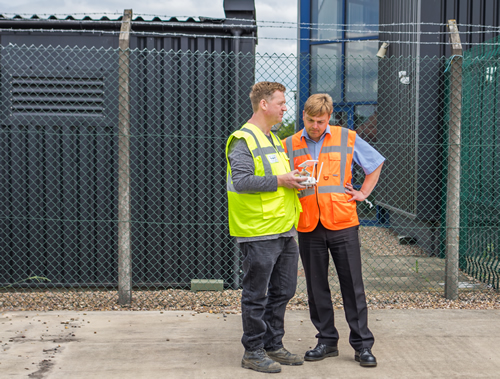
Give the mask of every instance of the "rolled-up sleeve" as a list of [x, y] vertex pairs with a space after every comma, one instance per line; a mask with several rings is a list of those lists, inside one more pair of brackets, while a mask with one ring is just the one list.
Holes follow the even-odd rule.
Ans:
[[366, 175], [370, 174], [378, 168], [386, 159], [374, 148], [361, 138], [357, 135], [355, 142], [354, 150], [353, 155], [353, 161], [361, 167]]

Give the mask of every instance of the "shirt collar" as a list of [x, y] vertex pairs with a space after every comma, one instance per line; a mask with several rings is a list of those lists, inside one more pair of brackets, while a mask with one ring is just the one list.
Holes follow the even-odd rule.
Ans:
[[[302, 130], [301, 139], [304, 138], [307, 140], [313, 141], [314, 142], [309, 136], [306, 131], [305, 126]], [[320, 139], [320, 141], [323, 139], [326, 134], [330, 134], [331, 136], [330, 125], [327, 125], [326, 129], [324, 133]]]

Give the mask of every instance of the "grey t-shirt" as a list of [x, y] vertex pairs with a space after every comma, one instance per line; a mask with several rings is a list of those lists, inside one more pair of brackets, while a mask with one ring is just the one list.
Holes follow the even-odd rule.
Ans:
[[[234, 188], [239, 192], [245, 193], [268, 192], [273, 192], [277, 190], [278, 186], [277, 176], [254, 176], [255, 168], [253, 158], [245, 140], [234, 138], [228, 149], [228, 158], [231, 166], [231, 170]], [[297, 233], [294, 224], [289, 231], [282, 233], [263, 236], [249, 237], [236, 237], [237, 243], [276, 239], [282, 237], [295, 237]], [[271, 136], [267, 136], [270, 140], [273, 143]]]

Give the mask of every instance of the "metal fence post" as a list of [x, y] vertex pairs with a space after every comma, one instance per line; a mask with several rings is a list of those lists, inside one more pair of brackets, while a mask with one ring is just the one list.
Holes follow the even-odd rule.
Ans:
[[449, 20], [448, 23], [452, 45], [452, 56], [450, 64], [450, 85], [449, 89], [450, 95], [449, 141], [448, 152], [447, 196], [446, 213], [446, 257], [445, 298], [455, 301], [458, 297], [458, 287], [459, 279], [458, 275], [459, 263], [460, 207], [460, 178], [461, 156], [461, 118], [462, 96], [462, 47], [458, 30], [455, 20]]
[[130, 224], [130, 114], [129, 91], [129, 48], [132, 13], [132, 9], [125, 9], [119, 39], [119, 44], [118, 91], [119, 97], [118, 112], [119, 127], [118, 140], [118, 279], [119, 305], [131, 305], [132, 292], [131, 288], [132, 284]]

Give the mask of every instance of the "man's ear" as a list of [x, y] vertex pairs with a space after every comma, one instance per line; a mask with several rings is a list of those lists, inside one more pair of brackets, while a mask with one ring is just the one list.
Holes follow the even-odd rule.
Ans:
[[268, 107], [267, 101], [265, 99], [261, 99], [259, 104], [260, 104], [261, 109], [265, 111], [267, 110], [267, 105]]

